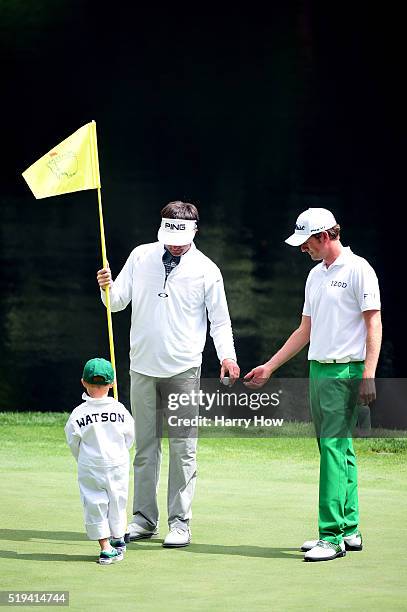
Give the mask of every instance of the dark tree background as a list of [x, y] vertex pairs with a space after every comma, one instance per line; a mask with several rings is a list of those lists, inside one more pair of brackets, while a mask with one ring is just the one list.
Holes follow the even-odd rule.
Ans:
[[[106, 323], [94, 276], [100, 264], [96, 193], [91, 191], [36, 201], [20, 176], [24, 169], [82, 125], [95, 118], [97, 124], [108, 255], [112, 270], [117, 274], [135, 244], [155, 241], [161, 207], [172, 199], [187, 199], [199, 205], [202, 219], [197, 244], [223, 271], [234, 328], [239, 359], [243, 372], [267, 358], [299, 322], [305, 280], [311, 261], [282, 242], [292, 231], [297, 214], [309, 206], [330, 207], [343, 227], [343, 243], [370, 261], [379, 275], [383, 300], [384, 340], [378, 375], [382, 377], [404, 377], [404, 325], [400, 295], [403, 240], [404, 143], [401, 137], [404, 109], [401, 97], [403, 39], [401, 17], [388, 6], [358, 3], [273, 2], [267, 8], [190, 5], [188, 9], [169, 4], [145, 6], [122, 3], [105, 5], [87, 0], [22, 0], [0, 4], [3, 123], [2, 135], [0, 356], [0, 410], [69, 410], [80, 401], [81, 366], [92, 355], [108, 356]], [[128, 349], [129, 311], [114, 316], [120, 397], [128, 402]], [[305, 352], [281, 369], [281, 376], [306, 376], [307, 365]], [[219, 367], [210, 341], [204, 355], [204, 375], [216, 377]]]

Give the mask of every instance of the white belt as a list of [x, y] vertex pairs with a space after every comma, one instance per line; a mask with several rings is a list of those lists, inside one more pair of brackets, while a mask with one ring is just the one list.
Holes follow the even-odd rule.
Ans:
[[355, 361], [348, 357], [343, 357], [345, 358], [334, 359], [330, 359], [318, 360], [319, 363], [341, 363], [339, 364], [347, 363]]

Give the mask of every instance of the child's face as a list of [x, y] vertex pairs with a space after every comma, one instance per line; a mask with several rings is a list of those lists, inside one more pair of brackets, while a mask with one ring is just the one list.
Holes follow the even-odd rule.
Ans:
[[81, 380], [82, 384], [86, 390], [88, 395], [93, 398], [102, 398], [107, 396], [109, 391], [113, 386], [113, 384], [93, 384], [86, 382], [82, 379]]

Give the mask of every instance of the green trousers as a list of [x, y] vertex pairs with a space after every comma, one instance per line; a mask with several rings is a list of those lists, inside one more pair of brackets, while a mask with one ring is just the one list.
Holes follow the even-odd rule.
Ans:
[[357, 480], [357, 463], [352, 441], [352, 435], [357, 419], [359, 385], [364, 369], [364, 362], [322, 364], [316, 361], [310, 361], [310, 396], [311, 412], [316, 432], [320, 456], [319, 503], [319, 538], [339, 545], [345, 537], [358, 531], [359, 519]]

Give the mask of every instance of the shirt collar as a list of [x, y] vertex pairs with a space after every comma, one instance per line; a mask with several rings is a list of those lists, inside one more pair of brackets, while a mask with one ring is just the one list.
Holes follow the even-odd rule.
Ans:
[[110, 396], [106, 396], [102, 398], [93, 398], [89, 396], [85, 391], [82, 395], [82, 399], [88, 403], [92, 404], [101, 405], [105, 403], [111, 403], [115, 401], [114, 397]]
[[[186, 253], [180, 256], [180, 262], [181, 264], [184, 259], [186, 257], [192, 253], [197, 250], [197, 248], [193, 241], [192, 243], [191, 241], [191, 245], [190, 247]], [[167, 250], [165, 246], [161, 243], [157, 242], [157, 245], [160, 245], [160, 250], [163, 255], [166, 250]], [[163, 251], [161, 250], [162, 248], [163, 250]]]
[[162, 257], [162, 260], [165, 266], [166, 263], [176, 262], [175, 263], [176, 266], [180, 262], [181, 256], [173, 256], [169, 250], [165, 247], [164, 248], [164, 253]]
[[323, 268], [324, 270], [328, 270], [336, 266], [344, 265], [349, 257], [353, 254], [350, 248], [351, 247], [343, 247], [341, 252], [339, 256], [332, 262], [328, 268], [326, 266], [324, 262], [323, 264]]

